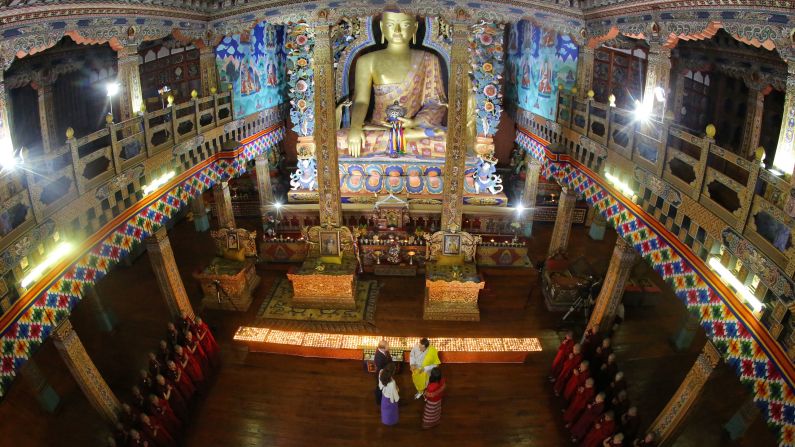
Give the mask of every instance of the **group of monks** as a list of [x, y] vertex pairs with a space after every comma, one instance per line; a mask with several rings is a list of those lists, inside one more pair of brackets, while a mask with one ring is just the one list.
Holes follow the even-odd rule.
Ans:
[[652, 434], [639, 437], [639, 419], [636, 407], [630, 405], [628, 400], [624, 375], [618, 368], [609, 337], [603, 337], [589, 329], [584, 335], [580, 343], [574, 342], [573, 333], [569, 332], [561, 343], [552, 365], [550, 378], [555, 395], [563, 398], [565, 402], [563, 417], [566, 428], [570, 430], [572, 442], [583, 447], [648, 447], [656, 445]]
[[113, 435], [108, 437], [108, 445], [112, 447], [136, 446], [155, 447], [176, 447], [182, 443], [183, 429], [188, 420], [190, 405], [196, 395], [203, 390], [209, 377], [213, 375], [220, 365], [219, 347], [207, 324], [198, 317], [194, 319], [184, 314], [178, 323], [167, 323], [166, 339], [160, 341], [158, 351], [149, 353], [148, 368], [140, 370], [139, 384], [132, 387], [131, 403], [123, 403], [119, 420], [113, 430]]

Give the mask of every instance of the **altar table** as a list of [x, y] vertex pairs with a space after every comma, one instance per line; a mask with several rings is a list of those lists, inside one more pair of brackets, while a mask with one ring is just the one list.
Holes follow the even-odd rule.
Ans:
[[478, 274], [474, 262], [456, 266], [440, 265], [434, 262], [426, 264], [426, 288], [423, 318], [429, 320], [479, 321], [478, 295], [485, 285], [482, 277]]

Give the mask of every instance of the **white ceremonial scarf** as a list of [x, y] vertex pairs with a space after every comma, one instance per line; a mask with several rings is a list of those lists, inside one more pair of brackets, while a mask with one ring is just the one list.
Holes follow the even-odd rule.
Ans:
[[423, 364], [425, 355], [426, 355], [427, 351], [421, 351], [419, 343], [412, 348], [410, 355], [410, 365], [415, 368], [421, 368]]
[[382, 396], [389, 398], [392, 403], [395, 403], [399, 401], [399, 396], [397, 387], [396, 383], [393, 378], [385, 387], [379, 380], [379, 387], [382, 391]]

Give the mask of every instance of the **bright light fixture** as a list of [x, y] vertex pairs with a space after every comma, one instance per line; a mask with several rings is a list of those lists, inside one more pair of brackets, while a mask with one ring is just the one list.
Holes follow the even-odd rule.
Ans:
[[764, 305], [747, 287], [743, 284], [723, 265], [718, 257], [711, 257], [708, 262], [709, 266], [719, 275], [722, 281], [732, 287], [747, 304], [751, 306], [754, 312], [759, 312]]
[[273, 204], [274, 208], [278, 210], [283, 206], [282, 203], [277, 201]]
[[107, 96], [111, 97], [116, 95], [119, 91], [120, 85], [116, 82], [113, 82], [106, 84]]
[[524, 205], [520, 203], [515, 208], [516, 212], [519, 214], [520, 214], [526, 209]]
[[72, 245], [67, 242], [62, 242], [38, 265], [34, 268], [21, 280], [20, 285], [25, 288], [26, 288], [40, 278], [43, 274], [72, 250]]
[[148, 185], [143, 188], [143, 192], [144, 196], [148, 195], [161, 187], [170, 179], [175, 176], [175, 171], [169, 171], [153, 181]]
[[652, 112], [652, 105], [650, 101], [646, 101], [642, 102], [636, 99], [635, 104], [635, 108], [634, 112], [636, 120], [645, 122], [649, 120], [651, 116]]
[[16, 156], [15, 158], [13, 146], [10, 137], [6, 136], [0, 140], [0, 167], [2, 167], [2, 170], [12, 170], [17, 165], [19, 161]]
[[609, 173], [605, 173], [605, 178], [614, 186], [618, 189], [624, 194], [630, 197], [630, 198], [635, 195], [634, 191], [630, 187], [629, 185], [622, 181], [617, 177]]

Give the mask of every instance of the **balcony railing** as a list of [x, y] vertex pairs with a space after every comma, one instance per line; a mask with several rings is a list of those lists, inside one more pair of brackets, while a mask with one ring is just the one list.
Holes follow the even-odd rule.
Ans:
[[[652, 119], [640, 121], [635, 118], [635, 113], [587, 99], [580, 99], [569, 93], [561, 92], [558, 97], [557, 123], [607, 148], [609, 157], [620, 156], [670, 184], [702, 205], [750, 240], [781, 266], [787, 266], [787, 259], [795, 255], [791, 240], [786, 242], [777, 229], [788, 228], [791, 219], [784, 211], [789, 189], [788, 183], [767, 170], [756, 160], [749, 160], [717, 145], [714, 139], [714, 129], [708, 128], [705, 135], [694, 135], [691, 131], [670, 122]], [[586, 153], [590, 148], [580, 146], [571, 153], [579, 161], [597, 172], [602, 168], [604, 158]]]

